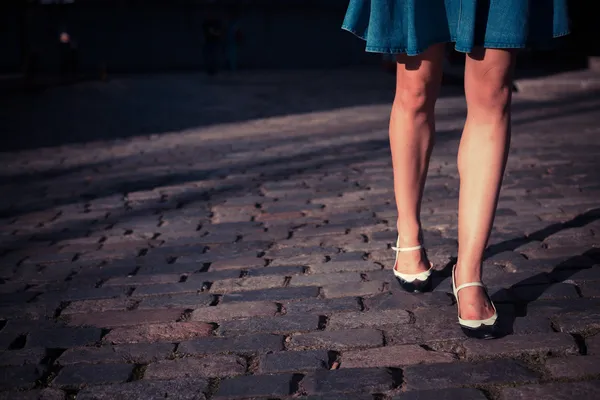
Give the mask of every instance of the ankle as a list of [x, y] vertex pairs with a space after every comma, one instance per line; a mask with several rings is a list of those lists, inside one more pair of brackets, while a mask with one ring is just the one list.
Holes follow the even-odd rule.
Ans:
[[456, 283], [459, 285], [465, 283], [477, 282], [481, 282], [482, 278], [482, 272], [480, 263], [475, 264], [469, 263], [470, 264], [456, 263], [455, 275]]
[[421, 237], [421, 229], [419, 224], [415, 224], [397, 223], [398, 241], [398, 247], [410, 247], [417, 246], [422, 244]]

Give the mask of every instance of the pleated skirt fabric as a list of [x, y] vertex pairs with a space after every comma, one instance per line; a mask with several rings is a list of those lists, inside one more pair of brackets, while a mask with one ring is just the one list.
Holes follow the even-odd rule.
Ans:
[[477, 46], [489, 48], [523, 48], [549, 45], [553, 38], [563, 36], [569, 33], [569, 20], [567, 10], [567, 0], [350, 0], [342, 28], [350, 32], [366, 41], [366, 51], [378, 53], [417, 55], [435, 43], [454, 42], [456, 50], [467, 53]]

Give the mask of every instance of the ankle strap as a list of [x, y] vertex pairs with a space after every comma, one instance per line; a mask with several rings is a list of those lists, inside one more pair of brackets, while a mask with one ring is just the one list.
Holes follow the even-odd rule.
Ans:
[[466, 283], [459, 286], [455, 289], [456, 294], [457, 293], [462, 289], [468, 287], [478, 286], [479, 287], [485, 287], [483, 283], [481, 282], [472, 282], [470, 283]]
[[399, 247], [392, 247], [392, 250], [394, 250], [398, 252], [406, 252], [413, 251], [417, 250], [422, 249], [422, 245], [417, 245], [417, 246], [401, 248]]

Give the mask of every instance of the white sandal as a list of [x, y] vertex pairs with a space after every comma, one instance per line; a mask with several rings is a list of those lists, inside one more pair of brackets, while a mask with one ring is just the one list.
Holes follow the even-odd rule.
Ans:
[[393, 268], [393, 272], [401, 287], [408, 292], [423, 292], [431, 290], [431, 277], [433, 270], [433, 264], [430, 262], [430, 269], [421, 273], [413, 274], [408, 274], [399, 272], [395, 268], [397, 264], [398, 254], [400, 252], [407, 252], [411, 251], [422, 250], [424, 246], [420, 245], [409, 247], [404, 248], [398, 247], [399, 241], [398, 237], [395, 247], [392, 247], [392, 250], [396, 251], [396, 256]]
[[[455, 273], [456, 265], [453, 266], [452, 273], [452, 283], [453, 293], [457, 303], [459, 324], [464, 333], [469, 337], [484, 339], [494, 338], [498, 336], [498, 328], [497, 324], [498, 320], [498, 316], [496, 308], [489, 295], [486, 286], [481, 282], [475, 282], [465, 283], [457, 287], [455, 283]], [[460, 309], [458, 295], [459, 291], [465, 288], [475, 286], [482, 287], [494, 310], [494, 314], [490, 317], [482, 320], [465, 320], [460, 317]]]

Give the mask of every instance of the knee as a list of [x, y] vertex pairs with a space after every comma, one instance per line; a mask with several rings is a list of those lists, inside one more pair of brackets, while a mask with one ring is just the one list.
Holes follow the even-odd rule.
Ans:
[[467, 103], [470, 111], [482, 110], [489, 114], [503, 114], [507, 112], [510, 105], [512, 86], [510, 81], [502, 71], [497, 72], [490, 70], [480, 78], [474, 79], [467, 91]]
[[399, 112], [414, 115], [425, 115], [433, 111], [434, 108], [436, 95], [432, 91], [431, 86], [424, 82], [420, 83], [413, 82], [413, 83], [400, 86], [397, 88], [394, 101], [394, 109]]

